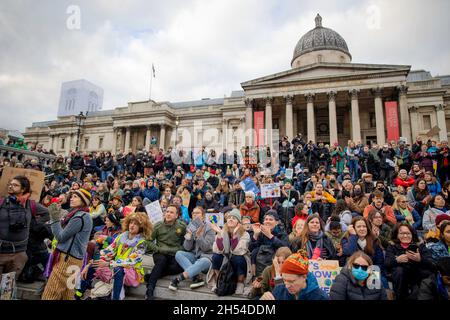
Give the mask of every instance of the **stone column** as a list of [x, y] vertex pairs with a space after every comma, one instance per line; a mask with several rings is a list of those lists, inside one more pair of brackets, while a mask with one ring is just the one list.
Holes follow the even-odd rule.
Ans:
[[150, 150], [151, 136], [151, 126], [148, 125], [146, 128], [147, 129], [146, 131], [145, 146], [145, 150], [148, 151]]
[[358, 96], [359, 90], [355, 89], [349, 91], [351, 98], [351, 102], [352, 124], [352, 140], [356, 143], [361, 140], [360, 120], [359, 113], [359, 107]]
[[51, 136], [50, 134], [50, 141], [48, 149], [48, 151], [53, 150], [56, 154], [56, 149], [54, 148], [55, 142], [56, 138], [57, 139], [56, 135], [52, 134]]
[[273, 97], [266, 97], [265, 102], [266, 106], [265, 107], [265, 120], [266, 138], [266, 144], [270, 146], [272, 145], [272, 109]]
[[160, 135], [159, 148], [161, 148], [165, 150], [165, 141], [166, 129], [165, 124], [161, 124]]
[[249, 98], [245, 99], [246, 109], [246, 117], [245, 122], [246, 120], [246, 135], [249, 134], [248, 138], [247, 136], [247, 140], [246, 142], [244, 138], [244, 143], [248, 143], [246, 144], [253, 147], [253, 137], [254, 139], [253, 128], [253, 99], [247, 99]]
[[311, 141], [316, 142], [316, 128], [314, 110], [314, 93], [308, 93], [304, 96], [307, 102], [307, 137], [308, 141], [307, 142]]
[[386, 142], [385, 127], [383, 108], [382, 97], [382, 88], [378, 87], [371, 90], [374, 96], [375, 116], [376, 123], [377, 143], [378, 145], [382, 145]]
[[[227, 135], [228, 121], [229, 120], [224, 118], [222, 121], [222, 151], [223, 153], [223, 149], [227, 149], [227, 142], [228, 138]], [[219, 154], [222, 152], [217, 152], [215, 153]]]
[[411, 124], [412, 138], [415, 139], [419, 134], [419, 125], [418, 127], [419, 121], [418, 112], [418, 107], [414, 105], [409, 107], [409, 111], [411, 120]]
[[72, 134], [68, 134], [65, 139], [66, 139], [65, 143], [65, 147], [66, 155], [70, 155], [72, 140]]
[[337, 92], [335, 91], [331, 91], [327, 93], [329, 101], [329, 122], [330, 142], [330, 146], [334, 144], [336, 142], [338, 142], [337, 118], [336, 107], [336, 96]]
[[123, 149], [124, 154], [127, 154], [129, 152], [130, 146], [130, 139], [131, 129], [129, 126], [125, 128], [126, 131], [125, 136], [125, 140], [124, 151]]
[[286, 100], [286, 134], [288, 137], [290, 141], [294, 138], [293, 111], [293, 98], [295, 98], [291, 95], [287, 95], [284, 97]]
[[113, 128], [113, 132], [112, 147], [111, 153], [114, 154], [116, 154], [117, 150], [117, 133], [118, 129], [117, 128]]
[[408, 109], [407, 104], [407, 95], [408, 87], [404, 85], [402, 85], [396, 88], [399, 90], [399, 104], [400, 118], [401, 132], [401, 136], [406, 138], [408, 143], [412, 143], [413, 141], [411, 135], [411, 129]]
[[439, 134], [439, 140], [442, 141], [447, 141], [448, 139], [446, 123], [445, 114], [445, 105], [443, 104], [439, 104], [435, 106], [436, 110], [437, 118], [437, 124], [440, 129]]

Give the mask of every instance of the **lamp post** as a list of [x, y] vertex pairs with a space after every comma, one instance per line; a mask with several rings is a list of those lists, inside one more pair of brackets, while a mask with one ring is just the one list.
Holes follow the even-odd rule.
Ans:
[[177, 115], [175, 123], [176, 127], [176, 131], [175, 142], [175, 149], [177, 146], [178, 134], [179, 118]]
[[83, 114], [82, 110], [79, 115], [75, 116], [77, 124], [78, 129], [77, 130], [77, 135], [76, 148], [76, 152], [80, 151], [79, 150], [79, 144], [80, 140], [81, 128], [86, 118], [87, 117]]

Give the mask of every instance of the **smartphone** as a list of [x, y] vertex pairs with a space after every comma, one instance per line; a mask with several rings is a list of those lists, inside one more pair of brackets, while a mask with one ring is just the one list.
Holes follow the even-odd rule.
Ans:
[[418, 248], [419, 247], [415, 244], [410, 244], [407, 249], [408, 250], [413, 252], [417, 252]]

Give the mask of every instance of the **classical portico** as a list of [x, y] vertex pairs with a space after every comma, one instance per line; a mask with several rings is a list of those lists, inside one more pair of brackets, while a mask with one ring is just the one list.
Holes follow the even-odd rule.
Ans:
[[252, 109], [247, 108], [247, 120], [252, 121], [251, 111], [264, 111], [265, 129], [279, 129], [281, 135], [286, 135], [291, 139], [297, 132], [301, 132], [310, 140], [345, 145], [349, 139], [356, 142], [371, 143], [376, 142], [381, 144], [386, 142], [386, 130], [383, 104], [387, 101], [394, 101], [398, 103], [400, 130], [400, 136], [405, 137], [410, 142], [412, 138], [407, 100], [406, 96], [407, 92], [406, 78], [411, 66], [401, 65], [351, 64], [351, 56], [344, 39], [334, 31], [322, 26], [322, 18], [318, 15], [316, 19], [316, 27], [302, 37], [295, 48], [290, 70], [241, 83], [245, 93], [247, 105], [251, 103]]

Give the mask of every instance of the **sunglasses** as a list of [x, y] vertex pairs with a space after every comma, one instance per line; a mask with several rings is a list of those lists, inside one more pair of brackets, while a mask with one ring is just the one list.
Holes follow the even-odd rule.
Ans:
[[353, 268], [357, 269], [361, 269], [360, 268], [364, 271], [367, 271], [369, 266], [363, 265], [365, 266], [355, 263], [352, 264]]

